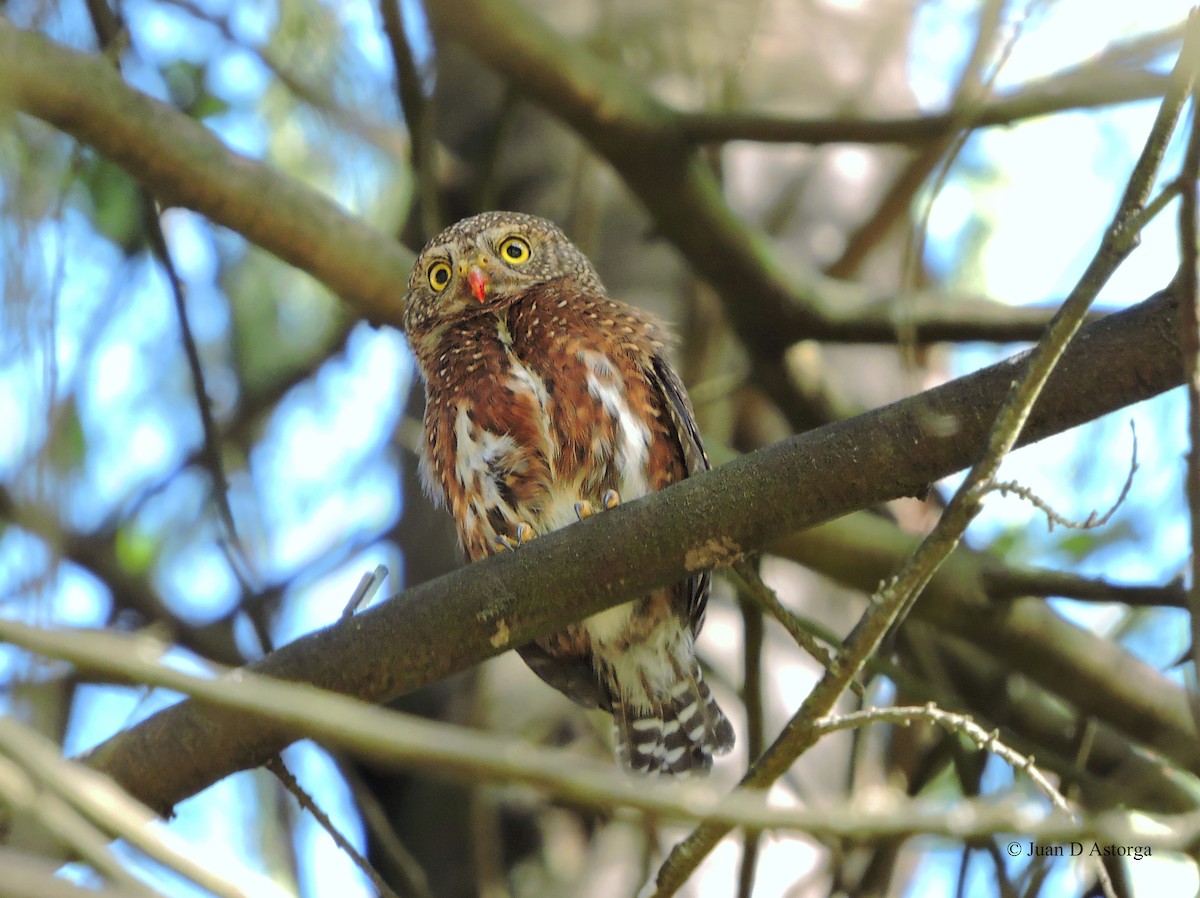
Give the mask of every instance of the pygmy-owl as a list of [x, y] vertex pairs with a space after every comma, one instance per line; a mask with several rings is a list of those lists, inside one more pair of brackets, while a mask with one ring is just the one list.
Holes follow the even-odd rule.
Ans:
[[[410, 279], [404, 321], [410, 344], [425, 379], [426, 399], [421, 467], [426, 488], [452, 513], [464, 551], [473, 560], [510, 548], [622, 501], [638, 498], [709, 467], [688, 397], [665, 352], [663, 327], [647, 314], [609, 298], [590, 262], [552, 222], [521, 213], [491, 212], [464, 219], [433, 238], [418, 257]], [[730, 750], [734, 730], [704, 683], [693, 645], [704, 619], [711, 578], [703, 571], [678, 584], [601, 613], [518, 650], [535, 673], [579, 704], [612, 712], [618, 760], [635, 771], [673, 773], [711, 768], [713, 754]]]

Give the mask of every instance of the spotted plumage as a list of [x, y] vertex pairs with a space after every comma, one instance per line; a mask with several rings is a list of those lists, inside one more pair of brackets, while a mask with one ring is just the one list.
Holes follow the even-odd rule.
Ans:
[[[465, 219], [435, 237], [416, 260], [406, 298], [405, 327], [427, 386], [422, 470], [427, 489], [449, 509], [468, 557], [476, 560], [572, 523], [579, 518], [659, 489], [709, 467], [686, 393], [666, 357], [663, 327], [647, 314], [609, 298], [590, 262], [548, 221], [520, 213], [492, 212]], [[704, 683], [693, 645], [702, 624], [711, 580], [705, 571], [682, 583], [596, 615], [518, 650], [534, 672], [578, 703], [611, 711], [618, 759], [636, 771], [675, 773], [710, 768], [713, 754], [730, 750], [734, 731]]]

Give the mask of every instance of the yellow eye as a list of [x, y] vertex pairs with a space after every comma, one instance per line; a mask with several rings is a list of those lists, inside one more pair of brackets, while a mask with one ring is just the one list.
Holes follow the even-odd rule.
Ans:
[[429, 285], [436, 292], [441, 292], [447, 287], [451, 280], [452, 276], [452, 270], [449, 264], [442, 261], [433, 263], [429, 268], [427, 275]]
[[522, 265], [531, 258], [531, 249], [529, 243], [521, 237], [511, 236], [504, 239], [499, 246], [499, 252], [504, 261], [513, 265]]

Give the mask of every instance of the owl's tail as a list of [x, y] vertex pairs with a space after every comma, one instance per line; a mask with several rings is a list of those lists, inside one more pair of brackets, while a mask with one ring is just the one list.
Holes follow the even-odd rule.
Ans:
[[712, 768], [713, 755], [727, 753], [734, 745], [734, 731], [703, 679], [699, 663], [693, 656], [688, 667], [681, 666], [677, 659], [671, 659], [676, 677], [655, 689], [643, 676], [639, 689], [630, 690], [614, 683], [612, 706], [616, 752], [619, 761], [634, 772], [676, 775], [692, 772], [703, 773]]

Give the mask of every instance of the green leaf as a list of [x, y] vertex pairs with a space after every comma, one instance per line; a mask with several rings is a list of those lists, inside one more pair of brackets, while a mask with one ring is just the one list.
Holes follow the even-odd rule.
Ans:
[[119, 564], [130, 573], [139, 574], [145, 573], [151, 566], [159, 553], [161, 542], [148, 532], [137, 528], [120, 528], [116, 534], [114, 549]]
[[78, 412], [78, 407], [73, 399], [68, 399], [58, 411], [48, 447], [49, 458], [56, 470], [66, 473], [81, 469], [86, 458], [87, 446], [86, 436]]

